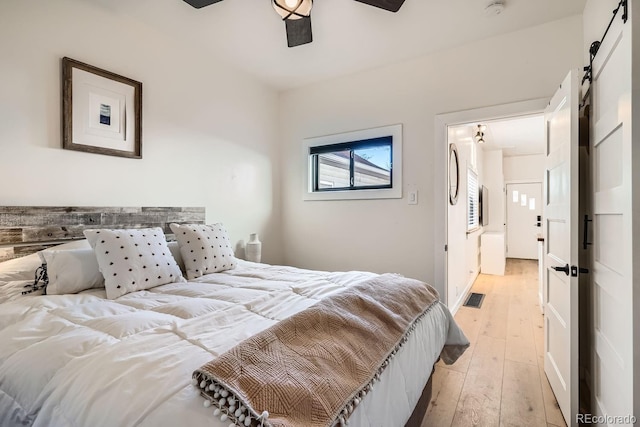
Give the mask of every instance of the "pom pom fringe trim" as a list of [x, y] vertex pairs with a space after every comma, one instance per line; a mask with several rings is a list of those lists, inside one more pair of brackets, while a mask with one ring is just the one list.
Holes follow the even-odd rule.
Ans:
[[[222, 422], [231, 421], [230, 427], [272, 427], [272, 424], [268, 421], [269, 413], [265, 411], [259, 413], [239, 397], [239, 393], [229, 386], [197, 369], [193, 374], [192, 384], [200, 389], [200, 394], [205, 398], [205, 407], [215, 407], [213, 414], [220, 417]], [[344, 427], [348, 425], [350, 416], [368, 393], [372, 391], [374, 384], [380, 380], [380, 376], [398, 352], [408, 340], [420, 321], [439, 301], [436, 300], [414, 319], [403, 335], [388, 354], [375, 373], [362, 387], [348, 398], [346, 404], [332, 416], [331, 427]]]

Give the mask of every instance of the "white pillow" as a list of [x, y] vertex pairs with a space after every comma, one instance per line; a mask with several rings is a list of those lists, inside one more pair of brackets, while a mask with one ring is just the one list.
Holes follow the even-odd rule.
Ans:
[[128, 293], [153, 287], [168, 283], [184, 281], [181, 271], [167, 246], [165, 235], [160, 227], [146, 229], [122, 229], [118, 230], [104, 229], [85, 230], [84, 233], [94, 250], [100, 270], [104, 276], [107, 298], [113, 299]]
[[82, 239], [80, 240], [76, 240], [72, 241], [59, 245], [51, 247], [45, 250], [57, 250], [80, 249], [87, 249], [91, 247], [89, 243], [86, 239]]
[[180, 251], [184, 262], [188, 279], [194, 279], [203, 275], [232, 269], [236, 267], [237, 262], [233, 252], [227, 231], [221, 223], [211, 225], [193, 224], [170, 224], [171, 229], [175, 235], [180, 247]]
[[34, 277], [36, 269], [41, 266], [42, 262], [38, 253], [34, 253], [27, 256], [9, 260], [0, 263], [0, 281], [7, 281], [5, 282], [20, 280], [34, 280]]
[[185, 264], [184, 266], [184, 261], [182, 258], [179, 245], [177, 241], [172, 241], [167, 243], [167, 245], [172, 254], [176, 262], [180, 268], [182, 273], [186, 273]]
[[86, 289], [104, 287], [104, 279], [102, 274], [99, 269], [95, 253], [90, 247], [80, 249], [72, 249], [66, 250], [48, 249], [40, 252], [44, 261], [47, 265], [48, 284], [45, 292], [50, 295], [72, 294], [80, 292]]
[[[39, 252], [26, 256], [6, 261], [0, 263], [0, 281], [30, 280], [34, 280], [36, 269], [42, 265], [42, 261]], [[89, 243], [84, 239], [80, 240], [74, 241], [52, 247], [46, 250], [59, 250], [79, 248], [90, 248]]]

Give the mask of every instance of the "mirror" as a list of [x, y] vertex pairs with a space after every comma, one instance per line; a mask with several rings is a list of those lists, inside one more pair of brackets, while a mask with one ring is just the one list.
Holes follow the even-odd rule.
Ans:
[[458, 154], [456, 145], [452, 143], [449, 149], [449, 196], [451, 205], [456, 205], [458, 198], [460, 177], [459, 172], [459, 165]]

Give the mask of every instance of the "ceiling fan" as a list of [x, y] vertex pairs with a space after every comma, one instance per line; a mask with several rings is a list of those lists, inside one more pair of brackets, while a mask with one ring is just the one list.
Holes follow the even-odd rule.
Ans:
[[[288, 47], [294, 47], [312, 42], [311, 20], [310, 16], [313, 0], [271, 0], [273, 7], [285, 22], [287, 35]], [[405, 0], [356, 0], [356, 1], [392, 12], [397, 12], [403, 4]], [[195, 8], [201, 8], [221, 1], [223, 0], [183, 0], [187, 3]]]

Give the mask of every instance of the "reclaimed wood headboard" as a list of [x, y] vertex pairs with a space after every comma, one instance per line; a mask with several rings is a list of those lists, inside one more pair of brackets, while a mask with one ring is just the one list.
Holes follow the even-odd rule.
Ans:
[[83, 230], [93, 228], [136, 228], [161, 227], [170, 241], [173, 237], [169, 227], [169, 223], [205, 223], [205, 207], [56, 207], [34, 206], [0, 206], [0, 261], [21, 257], [57, 244], [84, 238]]

